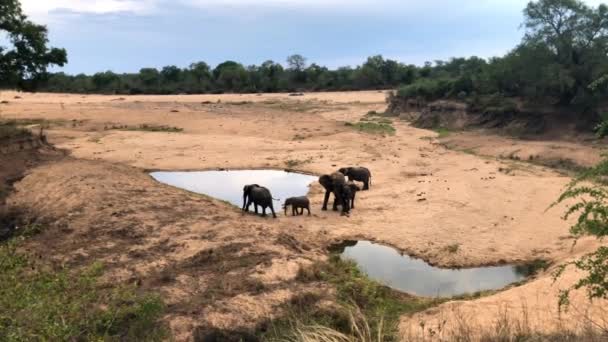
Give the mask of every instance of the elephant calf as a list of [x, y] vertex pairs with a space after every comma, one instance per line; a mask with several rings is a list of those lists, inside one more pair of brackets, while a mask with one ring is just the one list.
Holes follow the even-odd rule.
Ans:
[[[286, 200], [283, 207], [285, 211], [285, 215], [287, 215], [287, 207], [290, 206], [292, 207], [292, 216], [301, 215], [303, 215], [305, 208], [308, 212], [309, 217], [311, 215], [310, 208], [310, 201], [307, 197], [303, 196], [304, 197], [294, 197], [286, 199]], [[298, 209], [300, 209], [300, 211], [298, 214]]]
[[361, 190], [360, 187], [353, 182], [349, 182], [344, 185], [344, 199], [347, 203], [348, 201], [348, 205], [351, 209], [355, 209], [355, 201], [356, 193]]
[[347, 177], [349, 181], [357, 181], [365, 183], [362, 190], [369, 190], [369, 186], [371, 185], [371, 180], [372, 176], [370, 170], [364, 167], [346, 167], [339, 169], [339, 172], [343, 174]]
[[243, 206], [242, 210], [248, 212], [250, 205], [254, 203], [255, 213], [258, 214], [258, 205], [262, 207], [262, 216], [266, 216], [266, 208], [270, 208], [271, 211], [274, 218], [277, 217], [274, 210], [273, 205], [273, 199], [271, 194], [269, 190], [262, 186], [255, 184], [250, 185], [246, 185], [243, 190]]

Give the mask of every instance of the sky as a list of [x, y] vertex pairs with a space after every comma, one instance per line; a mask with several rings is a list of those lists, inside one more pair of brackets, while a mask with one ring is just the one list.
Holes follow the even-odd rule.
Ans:
[[[193, 62], [204, 61], [213, 66], [229, 59], [248, 65], [271, 60], [285, 64], [286, 56], [297, 53], [305, 56], [308, 61], [332, 68], [359, 65], [369, 56], [380, 54], [404, 63], [422, 65], [425, 61], [444, 60], [454, 57], [480, 56], [485, 58], [504, 55], [519, 42], [524, 33], [522, 11], [529, 0], [171, 0], [21, 0], [24, 11], [35, 22], [47, 25], [51, 46], [67, 48], [68, 54], [68, 65], [52, 70], [70, 73], [92, 73], [109, 70], [116, 72], [136, 72], [143, 67], [161, 67], [167, 65], [186, 67]], [[597, 6], [601, 0], [586, 0], [589, 5]]]

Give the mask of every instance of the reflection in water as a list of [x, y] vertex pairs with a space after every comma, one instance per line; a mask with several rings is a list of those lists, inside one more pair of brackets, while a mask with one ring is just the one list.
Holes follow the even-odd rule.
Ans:
[[396, 249], [366, 241], [359, 241], [355, 245], [347, 246], [343, 249], [341, 256], [346, 259], [354, 260], [358, 265], [369, 277], [394, 289], [419, 296], [444, 297], [473, 293], [485, 290], [500, 289], [510, 284], [525, 279], [525, 275], [518, 273], [515, 266], [485, 267], [454, 270], [433, 267], [421, 260], [412, 258], [406, 255], [401, 255]]
[[[190, 172], [154, 172], [150, 175], [158, 181], [166, 184], [227, 201], [241, 208], [243, 199], [243, 186], [249, 184], [257, 184], [267, 187], [271, 192], [273, 197], [278, 200], [274, 202], [275, 211], [279, 212], [281, 205], [287, 197], [306, 196], [310, 184], [318, 177], [295, 173], [272, 170], [236, 170], [234, 171], [212, 171]], [[249, 209], [253, 210], [253, 206]]]

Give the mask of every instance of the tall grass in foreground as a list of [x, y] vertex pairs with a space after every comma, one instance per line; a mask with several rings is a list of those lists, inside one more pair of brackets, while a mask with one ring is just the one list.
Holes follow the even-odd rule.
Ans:
[[500, 312], [489, 326], [481, 326], [473, 323], [462, 316], [454, 315], [454, 322], [442, 321], [437, 326], [428, 326], [422, 321], [417, 329], [396, 335], [388, 336], [381, 332], [376, 334], [372, 333], [368, 319], [360, 310], [351, 311], [350, 322], [354, 334], [347, 334], [330, 327], [321, 325], [295, 325], [290, 335], [281, 341], [288, 342], [384, 342], [393, 341], [416, 342], [447, 342], [451, 341], [466, 342], [543, 342], [547, 341], [556, 342], [599, 342], [608, 341], [608, 325], [600, 324], [589, 316], [584, 316], [575, 328], [568, 328], [564, 325], [550, 333], [536, 332], [528, 320], [528, 312], [522, 312], [522, 317], [514, 318], [505, 310]]
[[566, 342], [596, 342], [608, 340], [608, 325], [599, 321], [586, 312], [581, 312], [575, 324], [568, 324], [560, 318], [557, 323], [545, 332], [539, 331], [539, 327], [532, 324], [530, 318], [532, 314], [529, 308], [524, 305], [519, 309], [508, 309], [502, 306], [493, 317], [490, 324], [478, 324], [464, 315], [455, 308], [448, 319], [438, 319], [438, 323], [433, 325], [427, 322], [421, 321], [418, 327], [404, 332], [400, 336], [400, 341], [411, 342], [415, 341], [432, 342], [454, 341], [471, 342], [539, 342], [543, 341]]
[[[488, 307], [485, 324], [480, 324], [456, 307], [441, 314], [432, 314], [428, 320], [424, 315], [401, 322], [403, 318], [444, 303], [447, 299], [428, 299], [409, 296], [392, 290], [373, 281], [360, 271], [354, 262], [342, 260], [335, 254], [326, 262], [319, 262], [300, 270], [296, 280], [306, 283], [330, 284], [336, 291], [322, 290], [297, 296], [284, 309], [287, 315], [271, 322], [269, 330], [260, 338], [264, 341], [299, 342], [384, 342], [402, 341], [445, 342], [449, 341], [476, 342], [534, 342], [547, 341], [568, 342], [581, 341], [585, 342], [608, 341], [608, 322], [600, 321], [589, 312], [572, 307], [574, 317], [580, 321], [576, 325], [566, 321], [561, 315], [557, 321], [550, 321], [550, 333], [539, 332], [538, 322], [549, 313], [542, 310], [533, 311], [523, 302], [521, 308], [511, 308], [501, 305], [496, 313]], [[463, 301], [477, 299], [494, 292], [486, 292], [456, 297], [453, 300]], [[547, 266], [539, 263], [535, 267], [543, 268]]]
[[418, 312], [442, 302], [442, 300], [420, 298], [411, 296], [395, 291], [372, 280], [359, 270], [355, 262], [343, 260], [337, 255], [331, 255], [328, 261], [315, 263], [308, 267], [300, 269], [296, 278], [299, 283], [307, 283], [322, 290], [318, 292], [305, 293], [295, 297], [281, 309], [286, 315], [271, 322], [270, 327], [260, 338], [265, 341], [281, 341], [296, 342], [319, 341], [348, 341], [383, 342], [398, 341], [398, 325], [400, 317], [405, 314]]

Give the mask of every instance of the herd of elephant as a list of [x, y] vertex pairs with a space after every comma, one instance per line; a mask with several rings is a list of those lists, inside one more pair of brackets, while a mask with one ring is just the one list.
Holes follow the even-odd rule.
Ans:
[[[371, 174], [370, 170], [364, 167], [346, 167], [340, 169], [336, 172], [320, 176], [319, 182], [325, 190], [325, 194], [323, 203], [322, 210], [327, 210], [327, 205], [331, 194], [334, 194], [333, 210], [337, 211], [340, 205], [342, 209], [342, 215], [347, 215], [351, 209], [354, 209], [356, 193], [360, 190], [369, 190], [371, 182]], [[262, 207], [262, 216], [266, 216], [266, 209], [269, 208], [274, 218], [277, 218], [273, 206], [273, 198], [270, 190], [263, 186], [256, 184], [250, 184], [243, 187], [243, 205], [242, 210], [248, 212], [252, 203], [255, 209], [255, 213], [258, 214], [258, 206]], [[299, 215], [303, 215], [305, 208], [310, 216], [310, 200], [305, 196], [287, 198], [282, 206], [285, 211], [285, 215], [287, 215], [287, 208], [291, 205], [292, 212], [292, 216]], [[362, 189], [354, 183], [355, 181], [364, 183]]]

